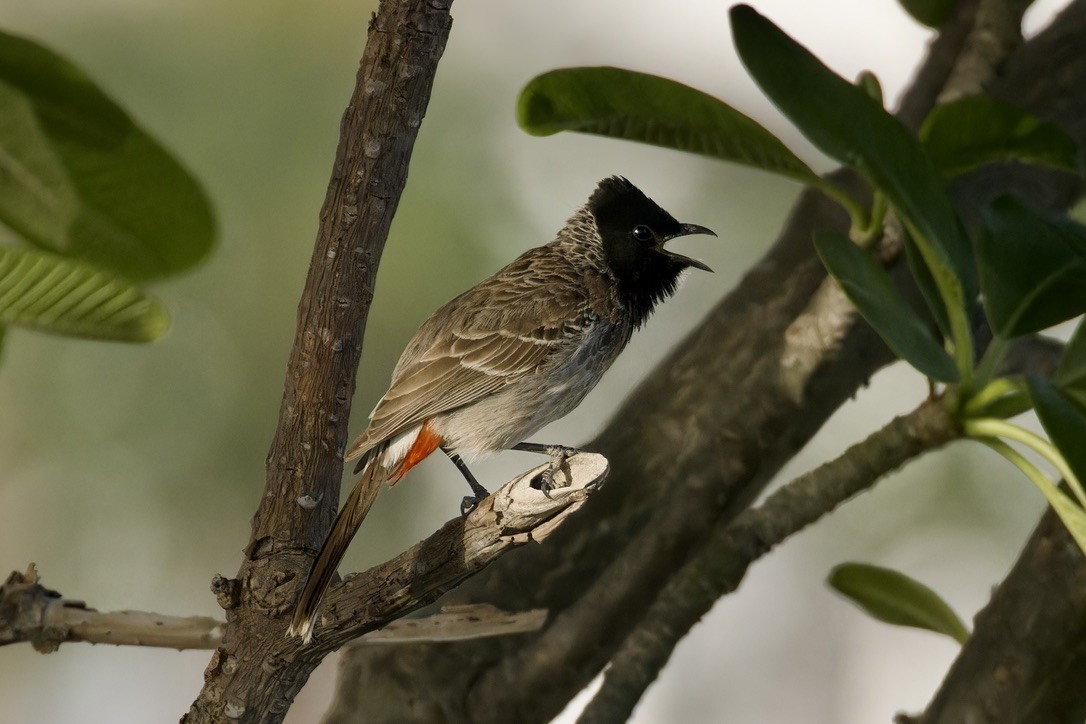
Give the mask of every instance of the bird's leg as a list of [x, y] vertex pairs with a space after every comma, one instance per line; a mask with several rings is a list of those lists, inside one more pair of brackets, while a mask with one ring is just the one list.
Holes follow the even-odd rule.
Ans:
[[549, 455], [551, 459], [549, 467], [533, 479], [531, 485], [541, 491], [547, 498], [551, 497], [550, 492], [554, 487], [554, 476], [565, 463], [566, 459], [580, 452], [580, 449], [559, 445], [550, 445], [527, 442], [522, 442], [513, 446], [513, 450], [529, 452]]
[[466, 479], [474, 494], [473, 496], [465, 496], [462, 500], [460, 509], [462, 516], [466, 516], [479, 505], [479, 503], [490, 495], [486, 488], [480, 484], [468, 468], [460, 456], [446, 448], [442, 446], [443, 451]]

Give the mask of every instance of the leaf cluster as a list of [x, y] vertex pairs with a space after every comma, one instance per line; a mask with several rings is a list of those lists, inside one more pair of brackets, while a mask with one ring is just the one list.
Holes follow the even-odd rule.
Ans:
[[[859, 312], [900, 358], [943, 387], [942, 399], [967, 436], [987, 444], [1022, 470], [1041, 490], [1086, 552], [1086, 495], [1080, 482], [1086, 474], [1086, 334], [1079, 325], [1058, 374], [1048, 379], [1003, 375], [1001, 366], [1009, 341], [1082, 316], [1086, 308], [1086, 228], [1061, 213], [1039, 210], [1012, 196], [999, 197], [983, 208], [981, 228], [970, 235], [955, 210], [946, 187], [955, 177], [996, 161], [1035, 164], [1080, 174], [1080, 150], [1059, 126], [984, 94], [937, 105], [914, 134], [884, 108], [878, 80], [866, 72], [854, 84], [834, 73], [813, 54], [748, 5], [730, 10], [733, 40], [744, 66], [766, 95], [809, 141], [823, 153], [858, 172], [873, 189], [873, 201], [867, 205], [811, 168], [763, 126], [718, 98], [666, 78], [610, 67], [565, 68], [542, 74], [526, 84], [517, 103], [518, 123], [531, 134], [545, 135], [568, 130], [648, 143], [750, 166], [791, 178], [826, 193], [846, 210], [852, 222], [849, 234], [817, 232], [812, 241], [827, 269]], [[889, 617], [879, 595], [925, 610], [925, 616], [905, 615], [912, 626], [920, 619], [944, 622], [925, 626], [962, 639], [965, 634], [918, 586], [868, 568], [839, 570], [833, 580], [845, 594]], [[911, 306], [872, 251], [879, 243], [892, 213], [902, 229], [905, 258], [927, 308]], [[904, 7], [920, 22], [937, 26], [954, 10], [952, 0], [903, 1]], [[1051, 440], [1033, 435], [1004, 419], [1034, 408]], [[1048, 462], [1068, 485], [1063, 489], [1007, 440]], [[975, 331], [982, 318], [993, 335], [989, 343]]]

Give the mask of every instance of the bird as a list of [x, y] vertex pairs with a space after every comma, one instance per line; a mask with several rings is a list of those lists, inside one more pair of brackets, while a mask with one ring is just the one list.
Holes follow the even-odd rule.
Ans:
[[311, 641], [321, 599], [351, 541], [383, 484], [394, 485], [414, 466], [440, 448], [467, 479], [473, 494], [462, 499], [461, 514], [466, 515], [489, 494], [472, 474], [464, 461], [507, 449], [549, 454], [552, 461], [535, 485], [549, 495], [554, 474], [574, 448], [526, 442], [527, 437], [573, 410], [594, 386], [660, 302], [674, 294], [687, 268], [713, 271], [703, 262], [666, 249], [666, 241], [687, 235], [716, 233], [701, 225], [679, 222], [622, 175], [602, 179], [587, 200], [567, 221], [551, 242], [528, 250], [505, 267], [445, 304], [426, 320], [407, 345], [393, 371], [390, 387], [371, 412], [368, 426], [344, 452], [344, 460], [359, 459], [354, 471], [361, 474], [318, 554], [292, 616], [288, 634]]

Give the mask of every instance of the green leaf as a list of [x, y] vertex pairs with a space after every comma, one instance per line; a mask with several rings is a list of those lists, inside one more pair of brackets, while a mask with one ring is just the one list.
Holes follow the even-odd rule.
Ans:
[[908, 230], [904, 230], [903, 243], [907, 265], [931, 312], [940, 329], [948, 335], [951, 331], [950, 320], [946, 305], [941, 295], [939, 286], [925, 260], [922, 252]]
[[1075, 331], [1072, 335], [1066, 347], [1058, 370], [1054, 380], [1064, 394], [1072, 398], [1077, 404], [1086, 409], [1086, 322], [1080, 321]]
[[903, 8], [918, 22], [932, 28], [937, 28], [949, 18], [956, 4], [956, 0], [898, 0]]
[[1078, 480], [1086, 483], [1086, 412], [1067, 398], [1052, 384], [1039, 376], [1031, 375], [1028, 380], [1031, 397], [1039, 419], [1050, 439], [1059, 451]]
[[1016, 416], [1033, 408], [1025, 379], [1019, 376], [1009, 377], [998, 377], [992, 380], [983, 388], [975, 392], [965, 401], [962, 409], [966, 420], [984, 418], [1004, 419]]
[[978, 410], [977, 415], [1002, 419], [1011, 418], [1029, 411], [1033, 406], [1030, 396], [1022, 391], [1016, 391], [1005, 395], [991, 402], [982, 409]]
[[562, 131], [574, 131], [640, 142], [726, 160], [789, 176], [809, 184], [819, 184], [823, 181], [777, 138], [759, 124], [715, 97], [675, 81], [652, 75], [611, 67], [577, 67], [550, 71], [532, 79], [521, 92], [517, 104], [517, 121], [524, 130], [534, 135], [550, 135]]
[[124, 279], [83, 262], [36, 250], [0, 246], [0, 325], [20, 326], [60, 334], [110, 340], [146, 342], [159, 338], [169, 327], [168, 313], [156, 300], [146, 296]]
[[1079, 315], [1086, 310], [1086, 229], [1063, 215], [1037, 212], [1012, 197], [1004, 196], [995, 200], [982, 211], [987, 231], [977, 237], [977, 254], [986, 311], [993, 330], [1007, 338], [1041, 330]]
[[925, 120], [919, 132], [922, 143], [944, 176], [955, 176], [987, 163], [1012, 160], [1038, 164], [1074, 171], [1078, 171], [1078, 149], [1071, 137], [1057, 124], [1041, 120], [1025, 111], [986, 95], [978, 95], [963, 98], [935, 107]]
[[76, 66], [46, 48], [22, 38], [0, 32], [0, 192], [0, 219], [33, 243], [61, 254], [82, 258], [133, 279], [152, 279], [186, 270], [205, 258], [213, 244], [216, 229], [209, 204], [198, 183], [152, 138], [138, 126]]
[[954, 362], [930, 328], [916, 313], [899, 293], [884, 268], [868, 253], [858, 247], [844, 235], [829, 233], [821, 233], [815, 235], [815, 246], [830, 273], [838, 280], [849, 299], [895, 353], [927, 376], [945, 382], [957, 382], [958, 376]]
[[1080, 549], [1086, 554], [1086, 512], [1069, 496], [1022, 454], [1001, 440], [990, 437], [980, 437], [979, 441], [997, 451], [1021, 470], [1040, 491], [1060, 518]]
[[879, 621], [891, 624], [922, 629], [946, 635], [963, 644], [968, 639], [969, 633], [963, 622], [943, 599], [925, 585], [897, 571], [864, 563], [845, 563], [835, 567], [829, 576], [828, 584]]
[[749, 72], [769, 98], [819, 149], [841, 162], [854, 167], [887, 196], [910, 233], [937, 286], [941, 300], [928, 300], [934, 310], [945, 304], [960, 371], [966, 372], [972, 368], [972, 337], [966, 307], [975, 296], [976, 284], [971, 245], [946, 193], [938, 170], [919, 144], [918, 139], [862, 90], [831, 71], [817, 58], [749, 6], [739, 5], [730, 10], [735, 46]]
[[880, 82], [875, 74], [870, 71], [865, 70], [860, 73], [857, 79], [856, 85], [862, 89], [874, 102], [881, 106], [884, 104], [883, 91]]

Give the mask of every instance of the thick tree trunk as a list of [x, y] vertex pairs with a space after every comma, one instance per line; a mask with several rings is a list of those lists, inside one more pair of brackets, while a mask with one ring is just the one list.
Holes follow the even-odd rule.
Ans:
[[974, 631], [926, 712], [917, 718], [899, 717], [899, 724], [1080, 724], [1086, 720], [1086, 559], [1055, 514], [1047, 512], [1009, 575], [995, 592], [990, 602], [976, 617]]

